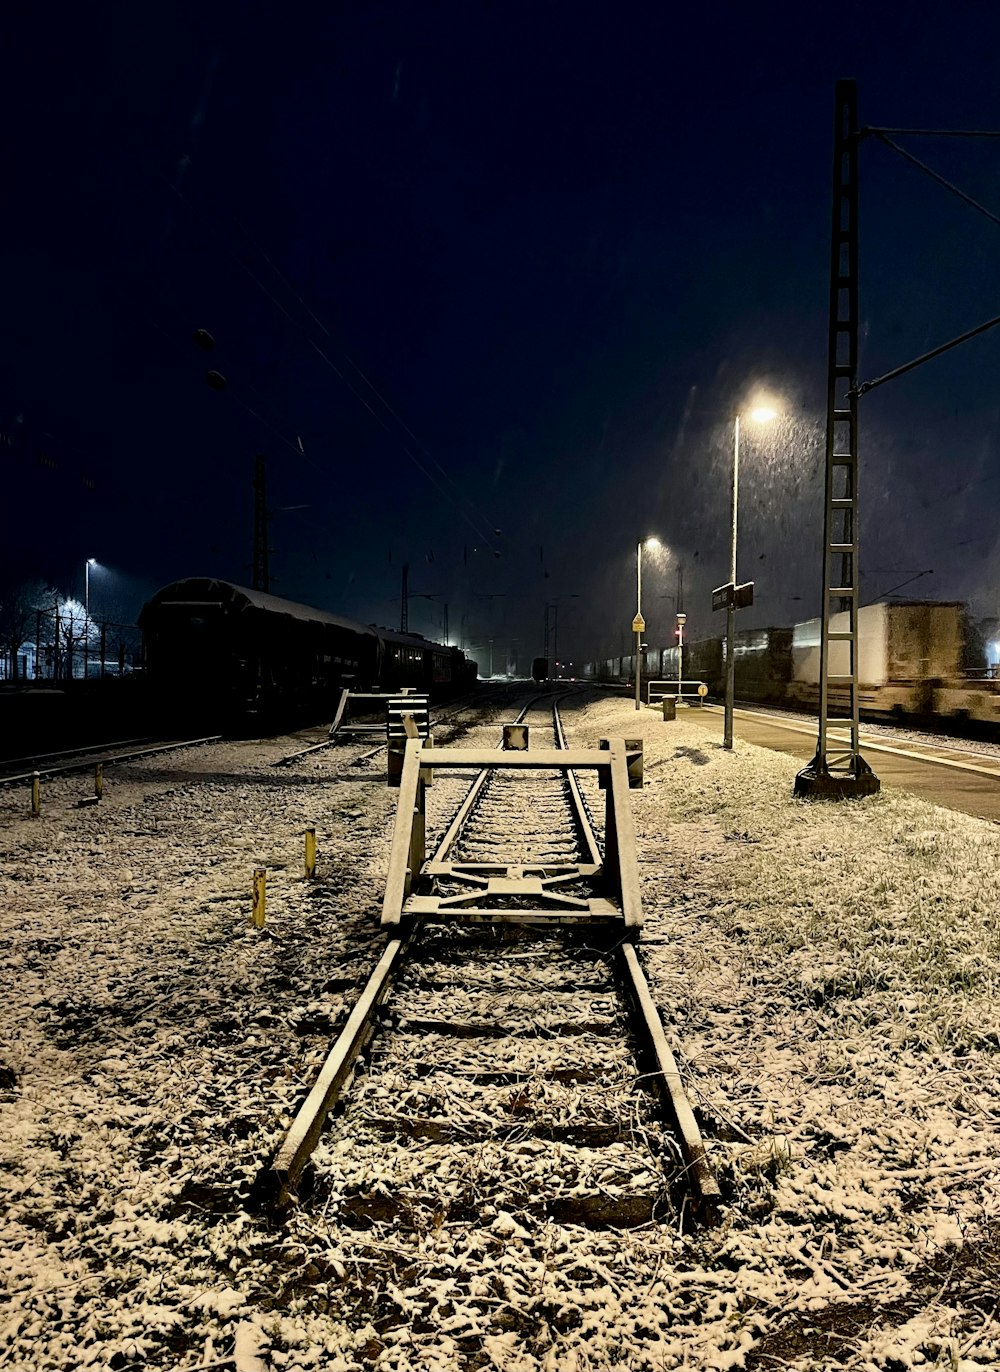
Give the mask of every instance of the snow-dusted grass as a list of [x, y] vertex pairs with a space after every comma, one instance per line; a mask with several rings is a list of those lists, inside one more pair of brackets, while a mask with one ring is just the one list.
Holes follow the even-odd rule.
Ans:
[[[586, 737], [616, 732], [644, 736], [647, 786], [634, 799], [646, 914], [646, 965], [717, 1147], [734, 1203], [722, 1235], [724, 1251], [739, 1262], [743, 1310], [760, 1309], [761, 1292], [797, 1333], [823, 1304], [871, 1306], [868, 1331], [837, 1347], [838, 1364], [886, 1368], [909, 1364], [897, 1325], [910, 1299], [923, 1318], [911, 1329], [915, 1358], [944, 1365], [991, 1366], [998, 1354], [994, 1267], [984, 1264], [978, 1244], [991, 1238], [1000, 1201], [997, 978], [1000, 971], [1000, 830], [894, 791], [856, 803], [818, 804], [793, 799], [794, 759], [739, 743], [731, 754], [682, 716], [674, 725], [606, 701], [587, 716]], [[955, 1311], [949, 1298], [948, 1266], [965, 1272], [963, 1247], [976, 1254], [977, 1312]], [[902, 1301], [881, 1339], [877, 1302]], [[815, 1340], [803, 1366], [825, 1366]]]
[[[499, 1369], [508, 1372], [705, 1368], [989, 1369], [1000, 1361], [998, 1257], [1000, 830], [891, 791], [854, 805], [805, 804], [791, 798], [794, 761], [740, 743], [728, 754], [699, 726], [605, 699], [568, 716], [572, 744], [612, 735], [645, 738], [646, 786], [633, 794], [646, 924], [642, 957], [730, 1203], [719, 1230], [681, 1232], [675, 1218], [616, 1233], [543, 1219], [524, 1198], [536, 1173], [572, 1187], [571, 1147], [524, 1139], [521, 1184], [504, 1191], [504, 1155], [485, 1128], [482, 1142], [386, 1141], [376, 1126], [396, 1116], [378, 1092], [407, 1074], [407, 1055], [358, 1088], [357, 1107], [371, 1131], [321, 1144], [348, 1192], [375, 1166], [390, 1198], [410, 1187], [430, 1198], [474, 1181], [484, 1201], [478, 1219], [445, 1220], [433, 1207], [359, 1230], [342, 1225], [331, 1189], [277, 1232], [240, 1203], [309, 1081], [381, 946], [377, 925], [395, 798], [379, 781], [338, 780], [333, 754], [280, 774], [262, 764], [282, 745], [225, 745], [109, 775], [101, 807], [75, 810], [80, 779], [47, 784], [41, 821], [24, 818], [25, 798], [0, 792], [0, 951], [8, 973], [0, 1006], [0, 1260], [8, 1302], [0, 1318], [0, 1369], [240, 1369]], [[501, 1088], [488, 1083], [427, 1108], [414, 1081], [394, 1113], [445, 1118], [502, 1104]], [[533, 1087], [554, 1118], [602, 1116], [581, 1085]], [[249, 929], [250, 871], [268, 865], [268, 928]], [[301, 881], [301, 829], [316, 822], [320, 841], [319, 881]], [[428, 793], [430, 828], [440, 823], [462, 785], [448, 780]], [[643, 1166], [621, 1147], [605, 1162], [613, 1195], [618, 1165]], [[492, 1014], [510, 983], [486, 984]], [[594, 989], [582, 988], [580, 1013], [593, 1018]], [[469, 1052], [505, 1052], [498, 1040], [471, 1043]]]

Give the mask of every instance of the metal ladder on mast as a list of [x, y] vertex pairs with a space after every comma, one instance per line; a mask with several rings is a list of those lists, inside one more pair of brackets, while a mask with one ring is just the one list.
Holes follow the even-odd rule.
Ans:
[[[818, 742], [815, 757], [796, 777], [795, 795], [842, 797], [874, 794], [881, 783], [859, 751], [859, 718], [858, 425], [858, 132], [855, 82], [837, 82], [834, 151], [834, 191], [831, 254], [826, 445], [822, 624], [820, 647]], [[845, 714], [831, 714], [831, 686], [847, 697]]]

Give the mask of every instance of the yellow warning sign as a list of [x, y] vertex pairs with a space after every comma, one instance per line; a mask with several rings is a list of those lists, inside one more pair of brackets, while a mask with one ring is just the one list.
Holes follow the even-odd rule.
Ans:
[[639, 633], [645, 632], [646, 625], [644, 619], [640, 613], [637, 613], [632, 622], [632, 632]]

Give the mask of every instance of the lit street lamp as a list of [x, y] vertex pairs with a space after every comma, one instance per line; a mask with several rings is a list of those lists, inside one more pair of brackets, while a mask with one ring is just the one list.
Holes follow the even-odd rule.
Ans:
[[96, 566], [96, 559], [90, 558], [85, 561], [85, 613], [89, 623], [89, 579], [91, 566]]
[[[736, 413], [734, 424], [734, 456], [733, 463], [730, 586], [727, 608], [726, 687], [724, 711], [724, 748], [733, 749], [733, 716], [735, 685], [735, 595], [737, 568], [738, 480], [739, 466], [740, 415]], [[756, 422], [765, 423], [777, 418], [777, 410], [762, 405], [750, 411], [749, 418]]]
[[641, 611], [641, 580], [642, 554], [644, 546], [654, 551], [662, 547], [658, 538], [651, 536], [644, 540], [640, 540], [637, 545], [637, 609], [633, 627], [635, 634], [635, 708], [638, 712], [641, 707], [641, 641], [645, 626]]

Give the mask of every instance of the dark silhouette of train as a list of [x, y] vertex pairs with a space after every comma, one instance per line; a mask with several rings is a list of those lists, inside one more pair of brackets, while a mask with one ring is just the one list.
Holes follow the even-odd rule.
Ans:
[[433, 643], [422, 636], [362, 625], [323, 611], [213, 578], [187, 578], [164, 587], [145, 604], [138, 620], [144, 636], [146, 676], [154, 707], [160, 719], [226, 730], [269, 727], [284, 721], [331, 717], [342, 689], [392, 692], [408, 686], [435, 699], [461, 693], [476, 683], [478, 667], [456, 647]]

